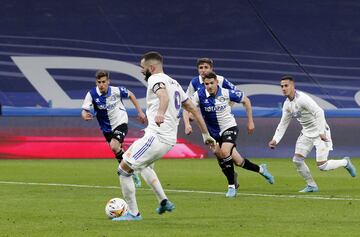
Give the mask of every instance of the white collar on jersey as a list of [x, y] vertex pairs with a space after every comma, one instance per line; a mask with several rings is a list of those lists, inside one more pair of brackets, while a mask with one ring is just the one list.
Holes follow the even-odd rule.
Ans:
[[[103, 95], [100, 91], [98, 87], [96, 87], [96, 91], [99, 96], [102, 96]], [[111, 88], [109, 85], [108, 90], [108, 91], [106, 95], [106, 96], [110, 96], [111, 94]]]

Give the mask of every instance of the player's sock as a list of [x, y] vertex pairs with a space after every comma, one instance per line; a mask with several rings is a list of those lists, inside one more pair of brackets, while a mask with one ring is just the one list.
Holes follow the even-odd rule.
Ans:
[[124, 198], [127, 203], [128, 204], [130, 213], [135, 216], [139, 213], [139, 211], [136, 200], [135, 191], [136, 193], [135, 185], [132, 179], [132, 174], [127, 173], [126, 171], [122, 170], [119, 168], [118, 172], [119, 176], [120, 183], [122, 190], [122, 191]]
[[157, 176], [157, 175], [153, 169], [149, 167], [147, 167], [141, 170], [141, 174], [146, 183], [151, 187], [155, 194], [159, 202], [167, 198], [160, 182]]
[[347, 165], [347, 161], [345, 159], [341, 159], [339, 160], [329, 160], [325, 163], [319, 166], [318, 166], [321, 171], [325, 171], [335, 169], [341, 167], [345, 167]]
[[258, 165], [253, 163], [247, 159], [244, 159], [244, 161], [242, 165], [242, 168], [252, 171], [256, 172], [260, 172], [260, 167]]
[[295, 165], [299, 173], [304, 179], [308, 185], [315, 187], [317, 187], [317, 185], [312, 176], [308, 167], [304, 161], [304, 158], [299, 156], [296, 156], [296, 154], [293, 158], [293, 162]]
[[222, 171], [226, 177], [229, 185], [233, 185], [235, 184], [234, 177], [235, 174], [233, 161], [231, 156], [229, 156], [223, 159], [219, 159], [218, 157], [218, 163], [222, 170]]
[[116, 158], [119, 163], [122, 161], [124, 152], [122, 149], [121, 151], [117, 153], [115, 158]]

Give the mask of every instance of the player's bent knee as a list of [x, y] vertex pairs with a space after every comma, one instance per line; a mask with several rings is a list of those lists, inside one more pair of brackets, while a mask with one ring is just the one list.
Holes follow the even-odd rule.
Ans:
[[326, 170], [327, 164], [327, 162], [323, 163], [318, 163], [317, 165], [320, 171], [326, 171], [327, 169]]
[[120, 164], [118, 167], [117, 173], [119, 177], [120, 175], [122, 176], [129, 177], [133, 175], [133, 172], [128, 172], [124, 170], [121, 166]]
[[295, 163], [303, 163], [304, 161], [304, 157], [298, 156], [300, 155], [295, 154], [292, 160], [294, 164]]

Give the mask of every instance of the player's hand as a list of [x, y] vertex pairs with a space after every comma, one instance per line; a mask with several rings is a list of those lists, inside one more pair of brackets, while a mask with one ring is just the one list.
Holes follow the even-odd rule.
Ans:
[[247, 127], [248, 134], [253, 134], [255, 127], [254, 122], [252, 121], [250, 122], [248, 122]]
[[155, 123], [156, 123], [159, 128], [161, 124], [164, 123], [165, 118], [164, 115], [158, 114], [155, 116]]
[[268, 144], [269, 148], [274, 149], [275, 149], [275, 148], [277, 144], [275, 140], [271, 140]]
[[143, 124], [147, 121], [146, 115], [141, 111], [142, 112], [138, 113], [138, 117], [139, 121]]
[[205, 144], [210, 146], [210, 148], [216, 145], [216, 141], [215, 139], [211, 137], [209, 133], [205, 133], [203, 134], [202, 135], [204, 144]]
[[330, 141], [329, 140], [326, 136], [325, 134], [321, 134], [319, 135], [321, 140], [326, 142]]
[[192, 132], [192, 126], [190, 125], [186, 126], [185, 127], [185, 133], [186, 135], [190, 135]]
[[86, 112], [85, 114], [84, 112], [83, 119], [86, 121], [88, 121], [93, 119], [93, 117], [91, 113], [90, 112]]

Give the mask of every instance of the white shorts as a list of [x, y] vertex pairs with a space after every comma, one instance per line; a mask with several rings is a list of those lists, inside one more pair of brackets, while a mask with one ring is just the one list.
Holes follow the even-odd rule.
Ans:
[[155, 161], [163, 157], [173, 146], [165, 143], [161, 142], [156, 134], [145, 134], [143, 137], [135, 141], [128, 149], [124, 154], [123, 157], [124, 160], [131, 169], [135, 170], [139, 170], [144, 168], [150, 165]]
[[328, 129], [325, 134], [327, 138], [329, 141], [327, 142], [323, 141], [318, 137], [313, 138], [307, 137], [302, 134], [299, 136], [296, 143], [295, 154], [299, 154], [306, 158], [309, 153], [310, 153], [314, 146], [315, 146], [316, 150], [316, 161], [319, 162], [327, 161], [329, 152], [331, 150], [333, 150], [333, 144], [331, 138], [331, 134], [330, 129]]

